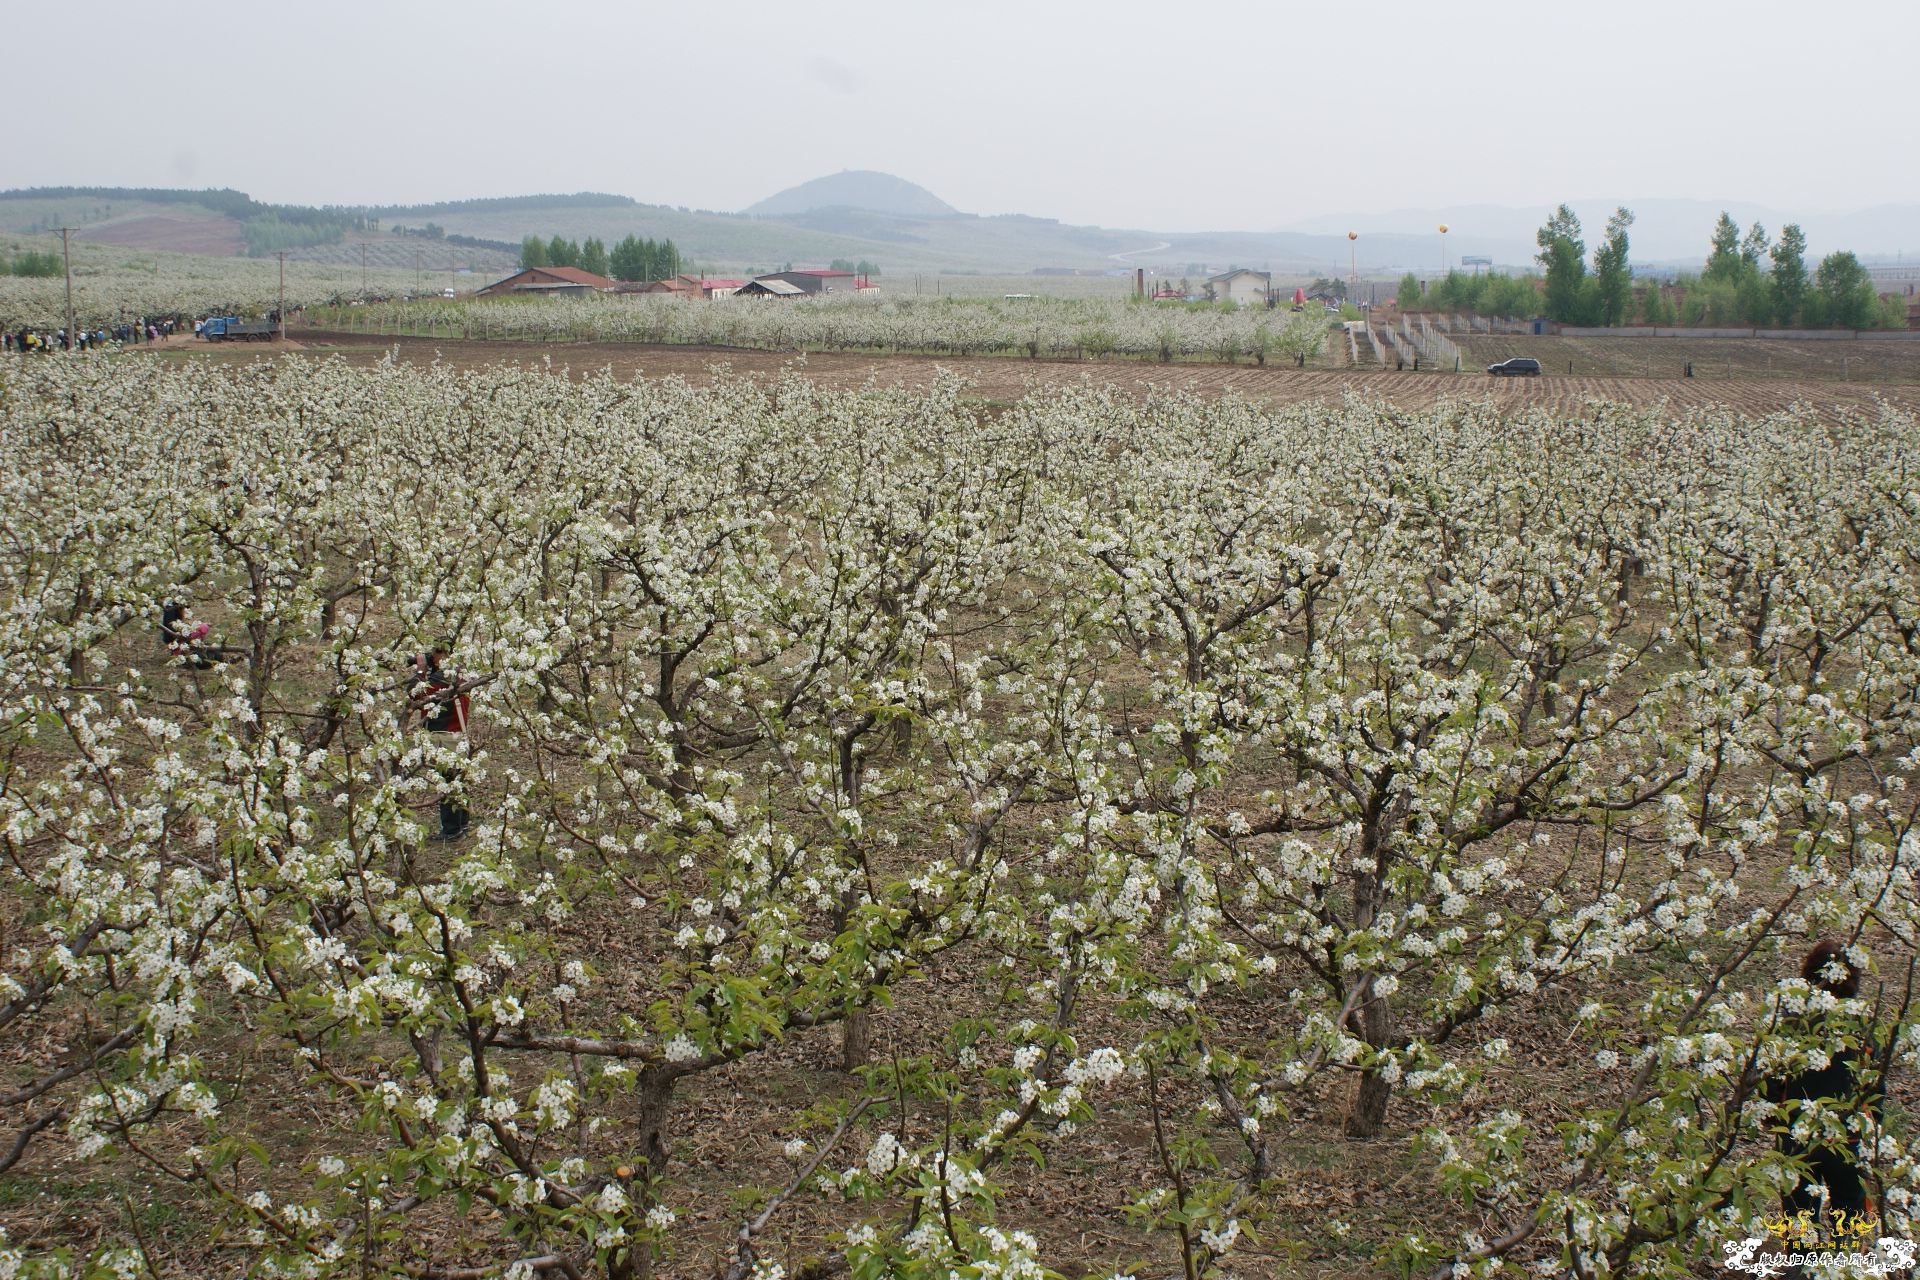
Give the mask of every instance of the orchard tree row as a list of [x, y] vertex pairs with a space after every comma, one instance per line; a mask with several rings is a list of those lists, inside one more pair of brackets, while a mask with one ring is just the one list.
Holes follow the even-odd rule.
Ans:
[[[804, 380], [646, 383], [387, 365], [44, 360], [10, 372], [0, 403], [0, 1161], [0, 1269], [9, 1275], [900, 1277], [1279, 1274], [1285, 1255], [1430, 1274], [1696, 1275], [1772, 1215], [1796, 1174], [1773, 1142], [1783, 1125], [1841, 1134], [1840, 1108], [1771, 1104], [1766, 1083], [1871, 1035], [1910, 1103], [1920, 720], [1920, 439], [1910, 418], [1667, 416], [1596, 404], [1572, 419], [1457, 404], [1414, 415], [1363, 401], [1291, 409], [1081, 386], [1003, 406], [970, 405], [960, 383], [831, 394]], [[1887, 1236], [1913, 1236], [1909, 1133], [1855, 1116]], [[1841, 938], [1873, 979], [1840, 1002], [1793, 976], [1814, 936]], [[1393, 1201], [1296, 1196], [1369, 1158], [1397, 1170]], [[84, 1240], [49, 1225], [58, 1187], [124, 1187], [87, 1203]], [[465, 733], [429, 732], [422, 710], [469, 698]], [[474, 815], [461, 841], [427, 838], [442, 800]], [[155, 630], [169, 603], [209, 628]], [[446, 650], [437, 687], [417, 658]]]
[[[283, 294], [289, 311], [369, 296], [404, 296], [421, 287], [414, 268], [372, 267], [363, 275], [360, 267], [292, 260], [284, 263], [284, 285], [279, 262], [244, 258], [206, 259], [76, 241], [73, 250], [72, 304], [78, 325], [107, 328], [143, 317], [193, 318], [213, 314], [265, 315], [279, 305]], [[26, 325], [46, 331], [65, 326], [68, 297], [57, 239], [53, 251], [29, 251], [14, 263], [25, 261], [29, 271], [0, 275], [0, 327], [15, 330]]]
[[636, 296], [490, 301], [483, 303], [393, 303], [336, 312], [329, 319], [382, 330], [449, 332], [472, 338], [520, 338], [718, 345], [791, 351], [803, 349], [904, 351], [970, 356], [993, 353], [1097, 359], [1117, 355], [1166, 361], [1199, 358], [1228, 362], [1304, 362], [1319, 357], [1327, 343], [1328, 319], [1318, 307], [1302, 313], [1138, 305], [1124, 298], [1028, 299], [876, 296], [876, 290], [796, 298], [771, 307], [741, 303], [687, 308], [671, 298]]

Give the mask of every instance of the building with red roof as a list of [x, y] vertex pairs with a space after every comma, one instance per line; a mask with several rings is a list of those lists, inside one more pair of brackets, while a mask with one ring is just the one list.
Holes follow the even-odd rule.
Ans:
[[524, 269], [478, 291], [477, 296], [490, 297], [512, 294], [553, 295], [576, 295], [613, 290], [612, 280], [574, 267], [557, 267], [549, 266]]
[[661, 294], [686, 298], [698, 298], [704, 296], [701, 282], [698, 278], [682, 274], [669, 278], [645, 283], [638, 291], [647, 294]]

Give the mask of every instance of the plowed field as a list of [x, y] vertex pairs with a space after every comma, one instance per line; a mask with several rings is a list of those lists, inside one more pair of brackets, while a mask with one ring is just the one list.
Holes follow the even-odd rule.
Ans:
[[245, 250], [245, 237], [240, 223], [230, 218], [201, 218], [151, 216], [127, 219], [81, 228], [75, 239], [145, 249], [231, 258]]
[[1540, 359], [1549, 375], [1565, 375], [1570, 365], [1575, 376], [1611, 375], [1665, 379], [1682, 377], [1691, 363], [1696, 380], [1760, 378], [1920, 384], [1920, 343], [1914, 341], [1655, 337], [1592, 337], [1505, 335], [1456, 336], [1471, 362], [1480, 366], [1520, 355]]
[[[1670, 405], [1675, 410], [1726, 404], [1748, 412], [1764, 412], [1803, 402], [1830, 413], [1885, 404], [1920, 413], [1920, 386], [1769, 378], [1644, 378], [1585, 375], [1493, 380], [1483, 376], [1348, 369], [1306, 371], [1285, 367], [1029, 361], [1014, 359], [951, 360], [926, 357], [825, 353], [804, 357], [758, 351], [627, 344], [542, 345], [296, 331], [303, 357], [338, 356], [354, 363], [372, 363], [394, 351], [403, 362], [445, 362], [462, 368], [507, 363], [580, 375], [610, 368], [618, 376], [703, 378], [721, 364], [738, 374], [773, 377], [788, 367], [800, 367], [814, 380], [832, 387], [924, 384], [943, 366], [967, 376], [981, 399], [1016, 400], [1030, 389], [1088, 380], [1133, 388], [1169, 387], [1288, 403], [1334, 400], [1351, 390], [1413, 409], [1442, 399], [1483, 398], [1514, 409], [1542, 406], [1574, 412], [1591, 400]], [[260, 358], [260, 349], [195, 348], [228, 358]]]

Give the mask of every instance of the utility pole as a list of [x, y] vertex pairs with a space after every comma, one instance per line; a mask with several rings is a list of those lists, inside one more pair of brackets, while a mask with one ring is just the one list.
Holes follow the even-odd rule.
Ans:
[[367, 245], [363, 242], [360, 246], [360, 251], [362, 270], [362, 294], [364, 298], [367, 291]]
[[416, 248], [415, 253], [416, 279], [416, 286], [415, 291], [416, 297], [421, 291], [421, 267], [422, 255], [420, 250]]
[[69, 235], [74, 228], [62, 227], [58, 229], [62, 237], [65, 269], [66, 323], [66, 338], [67, 350], [70, 354], [78, 351], [72, 292], [72, 279]]
[[286, 251], [281, 251], [277, 254], [279, 261], [279, 298], [277, 314], [277, 336], [280, 341], [285, 342], [286, 311], [285, 306], [285, 271]]

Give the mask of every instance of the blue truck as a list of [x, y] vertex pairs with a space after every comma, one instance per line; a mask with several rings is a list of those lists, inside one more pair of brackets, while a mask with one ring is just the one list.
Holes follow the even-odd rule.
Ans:
[[259, 341], [271, 341], [278, 327], [274, 320], [242, 321], [238, 316], [214, 316], [206, 319], [201, 326], [200, 337], [208, 341], [242, 340]]

